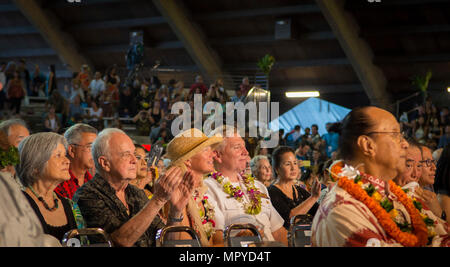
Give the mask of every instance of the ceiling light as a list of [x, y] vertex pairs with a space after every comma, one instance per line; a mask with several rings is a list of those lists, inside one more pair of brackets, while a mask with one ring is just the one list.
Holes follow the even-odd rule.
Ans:
[[320, 97], [320, 93], [317, 91], [304, 91], [302, 92], [286, 92], [286, 97], [291, 98], [305, 98], [316, 97]]

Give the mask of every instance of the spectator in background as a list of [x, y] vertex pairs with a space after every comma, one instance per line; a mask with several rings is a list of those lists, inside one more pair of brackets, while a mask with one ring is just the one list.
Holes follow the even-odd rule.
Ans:
[[437, 164], [436, 173], [436, 179], [434, 185], [435, 192], [437, 193], [437, 197], [443, 210], [443, 212], [440, 217], [448, 223], [450, 223], [450, 145], [446, 145]]
[[414, 137], [418, 143], [425, 144], [427, 135], [428, 135], [427, 130], [427, 128], [425, 122], [425, 117], [423, 116], [419, 116], [419, 117], [414, 125], [413, 130]]
[[294, 149], [296, 147], [297, 147], [298, 142], [297, 142], [301, 136], [301, 130], [300, 125], [296, 125], [292, 131], [286, 135], [286, 140], [287, 146], [288, 146]]
[[92, 151], [92, 145], [96, 138], [98, 133], [97, 129], [85, 124], [76, 124], [68, 129], [64, 134], [64, 137], [68, 144], [67, 155], [70, 161], [70, 167], [68, 171], [70, 175], [70, 180], [63, 182], [56, 187], [55, 191], [59, 196], [72, 199], [76, 191], [85, 183], [92, 179], [92, 174], [88, 171], [94, 167], [94, 163], [91, 151]]
[[83, 107], [81, 105], [81, 101], [79, 96], [77, 95], [74, 100], [69, 106], [68, 117], [72, 122], [75, 122], [75, 117], [79, 116], [83, 116], [82, 117], [85, 115], [85, 111]]
[[55, 92], [58, 88], [57, 84], [56, 69], [54, 64], [51, 64], [49, 67], [49, 73], [47, 78], [46, 89], [46, 94], [47, 96], [51, 96], [54, 90]]
[[310, 139], [311, 137], [311, 143], [313, 146], [320, 141], [321, 141], [321, 138], [319, 134], [319, 128], [317, 124], [313, 124], [311, 127], [311, 134]]
[[45, 131], [48, 132], [59, 133], [59, 132], [61, 128], [61, 123], [56, 113], [55, 108], [54, 106], [50, 106], [48, 114], [44, 121], [44, 123]]
[[440, 121], [441, 125], [450, 125], [450, 116], [448, 107], [443, 107], [439, 115], [440, 115]]
[[445, 127], [445, 133], [440, 137], [439, 141], [438, 148], [442, 148], [450, 144], [450, 124], [447, 124]]
[[243, 101], [245, 97], [243, 95], [241, 90], [239, 89], [237, 90], [235, 90], [235, 95], [231, 97], [231, 101], [234, 103], [243, 102]]
[[24, 88], [26, 91], [26, 95], [31, 95], [30, 80], [31, 75], [26, 67], [26, 63], [24, 59], [20, 59], [22, 60], [19, 60], [19, 65], [17, 71], [19, 72], [20, 80], [22, 81]]
[[93, 101], [91, 102], [91, 106], [88, 110], [87, 118], [88, 120], [88, 124], [99, 130], [103, 128], [102, 124], [103, 120], [103, 111], [101, 107], [99, 107], [99, 105], [98, 101]]
[[339, 142], [339, 133], [338, 127], [339, 129], [339, 124], [337, 124], [327, 123], [326, 125], [327, 133], [322, 136], [322, 140], [324, 147], [325, 145], [327, 157], [331, 158], [333, 152], [337, 151]]
[[117, 69], [115, 65], [110, 68], [110, 69], [106, 74], [104, 80], [106, 84], [106, 89], [104, 93], [104, 98], [103, 100], [105, 105], [106, 105], [104, 109], [105, 114], [103, 114], [107, 117], [109, 117], [113, 116], [115, 110], [118, 108], [119, 104], [119, 92], [120, 78], [117, 73]]
[[76, 96], [78, 95], [81, 99], [82, 102], [85, 102], [86, 100], [86, 96], [87, 96], [83, 90], [81, 86], [81, 81], [77, 79], [73, 79], [72, 83], [71, 96], [70, 101], [73, 101], [75, 97]]
[[97, 71], [95, 74], [94, 78], [90, 83], [89, 87], [90, 93], [94, 99], [96, 99], [105, 91], [106, 87], [105, 83], [102, 79], [102, 75], [101, 73]]
[[249, 82], [249, 76], [248, 78], [247, 76], [243, 78], [242, 83], [239, 87], [241, 94], [242, 97], [245, 98], [251, 89], [252, 87]]
[[163, 129], [167, 129], [167, 122], [164, 120], [162, 120], [159, 124], [159, 126], [158, 127], [154, 127], [151, 131], [150, 136], [151, 143], [155, 143], [158, 139], [160, 135], [160, 133]]
[[272, 167], [267, 156], [261, 155], [257, 155], [251, 160], [250, 165], [252, 174], [256, 179], [262, 183], [267, 187], [268, 187], [272, 184], [273, 178]]
[[175, 85], [175, 89], [173, 90], [171, 98], [173, 102], [186, 101], [187, 95], [185, 91], [184, 84], [184, 82], [182, 81], [178, 81]]
[[132, 117], [135, 113], [136, 108], [135, 105], [135, 97], [133, 96], [131, 88], [128, 85], [121, 93], [120, 97], [119, 114], [120, 117]]
[[30, 135], [30, 133], [25, 122], [23, 120], [19, 119], [10, 119], [12, 120], [3, 121], [0, 125], [0, 131], [4, 132], [7, 136], [8, 138], [8, 142], [12, 145], [17, 148], [22, 140]]
[[88, 65], [85, 64], [81, 66], [81, 69], [79, 73], [78, 74], [77, 78], [80, 82], [81, 89], [82, 89], [85, 95], [89, 94], [89, 88], [91, 81], [92, 78], [91, 77], [90, 70]]
[[151, 127], [155, 122], [151, 115], [149, 111], [143, 110], [141, 110], [133, 119], [133, 121], [136, 125], [136, 127], [140, 136], [149, 136], [151, 128]]
[[148, 84], [147, 82], [143, 82], [141, 85], [141, 88], [137, 96], [136, 100], [138, 104], [138, 112], [140, 112], [142, 110], [149, 110], [151, 107], [152, 106], [151, 101], [153, 100], [157, 101], [157, 100], [152, 98], [149, 89]]
[[7, 97], [11, 104], [10, 105], [10, 111], [14, 110], [15, 108], [15, 115], [20, 115], [21, 105], [22, 99], [25, 97], [26, 93], [23, 82], [20, 78], [20, 74], [16, 71], [14, 74], [13, 79], [11, 79], [8, 83], [6, 88], [7, 96]]
[[31, 91], [29, 95], [32, 96], [45, 96], [45, 84], [46, 80], [45, 76], [40, 70], [40, 68], [38, 64], [36, 64], [35, 67], [35, 69], [31, 78]]
[[163, 85], [162, 85], [160, 89], [158, 91], [156, 99], [159, 99], [160, 105], [160, 109], [166, 114], [168, 113], [169, 99], [169, 92], [167, 86]]
[[204, 83], [203, 78], [201, 75], [197, 75], [195, 78], [195, 83], [191, 85], [189, 95], [190, 96], [189, 99], [193, 98], [193, 95], [196, 94], [202, 94], [204, 98], [206, 96], [208, 92], [208, 88], [207, 87]]
[[154, 101], [153, 106], [150, 111], [150, 114], [153, 119], [155, 123], [159, 123], [165, 116], [165, 112], [160, 107], [160, 101]]

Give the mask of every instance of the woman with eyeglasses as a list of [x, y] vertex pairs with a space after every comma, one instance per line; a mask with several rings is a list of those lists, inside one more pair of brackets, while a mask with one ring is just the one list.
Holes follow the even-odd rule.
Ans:
[[135, 144], [135, 155], [137, 159], [137, 165], [136, 178], [129, 183], [143, 190], [149, 199], [152, 197], [152, 185], [154, 176], [152, 170], [149, 170], [147, 166], [148, 157], [147, 157], [145, 148], [139, 144]]

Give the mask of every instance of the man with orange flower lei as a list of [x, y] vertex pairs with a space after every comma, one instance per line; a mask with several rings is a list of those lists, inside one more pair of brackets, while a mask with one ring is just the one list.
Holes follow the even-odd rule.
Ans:
[[403, 173], [406, 167], [406, 152], [408, 144], [400, 131], [400, 125], [392, 114], [382, 109], [374, 107], [361, 107], [355, 109], [347, 115], [342, 124], [339, 146], [342, 161], [335, 162], [330, 168], [330, 174], [337, 183], [323, 200], [313, 221], [312, 230], [312, 242], [314, 246], [406, 246], [410, 247], [429, 246], [450, 246], [449, 236], [430, 235], [425, 219], [415, 205], [413, 201], [392, 179]]
[[[237, 129], [231, 126], [221, 126], [214, 130], [210, 135], [219, 135], [223, 136], [223, 141], [215, 149], [215, 156], [214, 163], [216, 171], [203, 181], [208, 187], [207, 195], [210, 201], [215, 208], [215, 213], [216, 223], [215, 228], [216, 232], [214, 236], [215, 243], [223, 243], [223, 232], [226, 227], [232, 224], [244, 224], [249, 223], [254, 225], [259, 228], [264, 241], [274, 241], [282, 243], [287, 246], [287, 232], [283, 226], [284, 221], [272, 205], [266, 187], [260, 182], [249, 175], [240, 175], [245, 171], [248, 160], [248, 151], [246, 150], [245, 143]], [[242, 232], [237, 235], [243, 234]]]

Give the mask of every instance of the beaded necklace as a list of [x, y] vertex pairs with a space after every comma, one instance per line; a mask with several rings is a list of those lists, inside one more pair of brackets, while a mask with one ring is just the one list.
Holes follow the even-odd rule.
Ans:
[[38, 195], [34, 190], [32, 186], [27, 187], [30, 189], [35, 196], [44, 206], [48, 211], [52, 212], [58, 209], [59, 205], [58, 204], [58, 199], [56, 195], [57, 194], [53, 192], [54, 203], [54, 207], [52, 208], [50, 208], [43, 198], [43, 197]]

